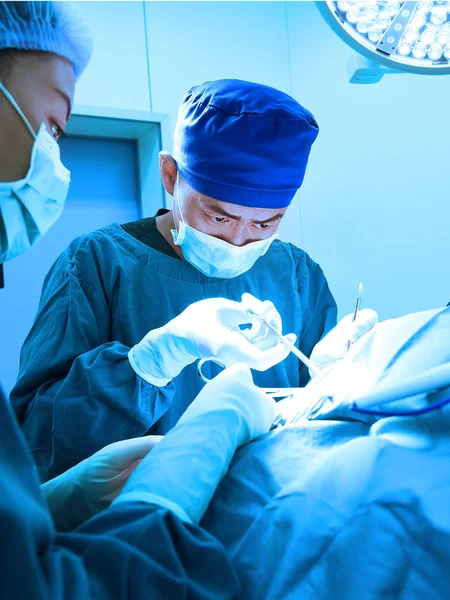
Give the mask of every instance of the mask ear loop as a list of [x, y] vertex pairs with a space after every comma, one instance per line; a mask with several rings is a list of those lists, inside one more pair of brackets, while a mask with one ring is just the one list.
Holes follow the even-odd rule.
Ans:
[[186, 226], [186, 224], [181, 210], [180, 195], [180, 188], [179, 181], [180, 177], [178, 171], [177, 173], [175, 187], [176, 194], [178, 206], [179, 211], [181, 219]]
[[[186, 224], [181, 210], [180, 196], [179, 173], [177, 172], [175, 184], [174, 189], [174, 193], [173, 197], [175, 203], [175, 197], [176, 195], [176, 200], [181, 219], [181, 221], [186, 228]], [[177, 245], [181, 245], [184, 240], [185, 236], [185, 230], [180, 227], [180, 219], [177, 226], [175, 224], [175, 229], [171, 231], [174, 238], [174, 243]]]
[[17, 111], [19, 115], [22, 119], [29, 131], [33, 137], [33, 139], [37, 139], [37, 135], [26, 117], [14, 98], [10, 92], [6, 89], [4, 85], [0, 81], [0, 89], [13, 107]]

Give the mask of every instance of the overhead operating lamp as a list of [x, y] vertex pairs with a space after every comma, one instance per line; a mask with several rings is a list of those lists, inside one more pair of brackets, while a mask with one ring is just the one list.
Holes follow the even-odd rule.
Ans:
[[324, 0], [317, 2], [317, 6], [328, 23], [339, 36], [358, 53], [364, 56], [369, 67], [380, 65], [386, 69], [421, 74], [450, 74], [450, 2], [441, 0], [429, 1], [379, 1], [375, 0], [355, 1], [340, 1]]

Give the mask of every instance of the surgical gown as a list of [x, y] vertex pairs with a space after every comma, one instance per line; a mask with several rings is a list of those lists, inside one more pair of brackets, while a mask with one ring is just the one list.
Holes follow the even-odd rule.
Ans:
[[[262, 300], [272, 300], [282, 316], [284, 333], [293, 332], [298, 335], [298, 345], [308, 356], [316, 343], [336, 323], [336, 306], [321, 268], [303, 251], [288, 243], [275, 241], [249, 272], [228, 280], [207, 278], [187, 262], [151, 248], [128, 233], [119, 224], [113, 224], [74, 241], [58, 259], [46, 278], [36, 319], [22, 350], [20, 373], [11, 401], [29, 443], [43, 481], [56, 476], [109, 443], [146, 434], [164, 434], [173, 426], [203, 386], [194, 364], [188, 367], [166, 387], [158, 388], [142, 380], [132, 369], [127, 358], [128, 351], [151, 330], [163, 326], [192, 303], [205, 298], [218, 297], [240, 300], [243, 292], [249, 292]], [[262, 386], [297, 387], [306, 383], [309, 377], [306, 369], [292, 353], [286, 360], [266, 372], [254, 372], [255, 384]]]
[[55, 531], [51, 517], [40, 492], [37, 476], [28, 449], [4, 397], [0, 397], [0, 599], [5, 600], [46, 600], [53, 599], [76, 600], [135, 598], [197, 598], [202, 599], [235, 598], [239, 596], [239, 587], [236, 576], [222, 546], [213, 537], [196, 527], [184, 524], [166, 510], [156, 506], [137, 502], [118, 504], [95, 517], [73, 532], [60, 534]]

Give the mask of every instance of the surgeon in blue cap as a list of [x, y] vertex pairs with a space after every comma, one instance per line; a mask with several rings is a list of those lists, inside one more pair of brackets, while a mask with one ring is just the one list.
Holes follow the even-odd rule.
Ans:
[[[174, 199], [172, 211], [160, 210], [156, 216], [123, 225], [113, 224], [74, 241], [56, 262], [46, 278], [37, 317], [23, 349], [19, 378], [11, 399], [44, 481], [52, 478], [112, 441], [149, 434], [164, 434], [172, 428], [204, 385], [197, 372], [197, 359], [214, 357], [226, 366], [244, 362], [252, 369], [255, 383], [263, 387], [297, 387], [306, 384], [310, 374], [273, 334], [267, 335], [249, 318], [248, 309], [261, 313], [307, 355], [336, 322], [336, 306], [322, 270], [303, 250], [277, 239], [277, 229], [289, 205], [303, 181], [310, 151], [319, 129], [313, 116], [293, 98], [269, 86], [232, 79], [208, 82], [191, 89], [181, 103], [175, 132], [174, 156], [162, 151], [160, 158], [161, 177], [166, 190]], [[213, 376], [216, 365], [209, 364], [209, 374]]]

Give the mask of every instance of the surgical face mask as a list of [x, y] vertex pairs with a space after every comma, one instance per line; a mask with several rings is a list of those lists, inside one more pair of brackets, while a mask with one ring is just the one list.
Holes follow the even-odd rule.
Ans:
[[60, 161], [60, 153], [58, 144], [48, 132], [46, 126], [42, 124], [37, 135], [13, 97], [0, 81], [0, 89], [21, 117], [34, 139], [29, 170], [24, 178], [14, 182], [0, 183], [0, 263], [7, 261], [24, 252], [36, 243], [48, 230], [60, 216], [67, 196], [70, 180], [70, 173]]
[[176, 187], [176, 194], [181, 220], [179, 224], [179, 231], [171, 230], [174, 242], [182, 248], [184, 258], [206, 276], [211, 277], [228, 279], [236, 277], [252, 268], [256, 261], [267, 252], [271, 244], [279, 235], [275, 234], [269, 238], [239, 247], [199, 231], [189, 226], [184, 220], [181, 210], [179, 188], [179, 180], [177, 176]]

